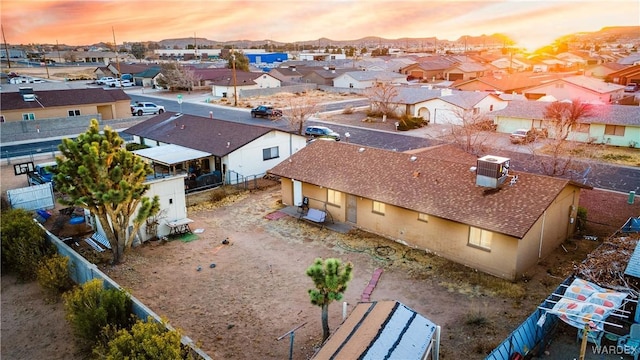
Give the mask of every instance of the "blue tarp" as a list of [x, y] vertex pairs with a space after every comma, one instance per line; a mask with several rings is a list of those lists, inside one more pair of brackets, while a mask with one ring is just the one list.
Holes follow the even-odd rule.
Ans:
[[640, 232], [640, 218], [629, 218], [626, 223], [622, 226], [621, 232], [625, 233]]

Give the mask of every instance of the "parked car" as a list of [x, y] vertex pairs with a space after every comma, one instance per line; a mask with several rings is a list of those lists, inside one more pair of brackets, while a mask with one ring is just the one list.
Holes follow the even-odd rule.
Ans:
[[116, 80], [114, 81], [109, 83], [109, 86], [112, 87], [130, 87], [134, 86], [134, 83], [129, 80]]
[[101, 85], [107, 85], [111, 82], [115, 81], [116, 79], [112, 77], [101, 77], [100, 79], [96, 80], [96, 84]]
[[510, 134], [510, 139], [511, 143], [516, 144], [524, 144], [529, 143], [534, 141], [536, 137], [536, 133], [535, 130], [531, 129], [519, 129], [517, 130], [516, 130]]
[[141, 115], [158, 114], [162, 114], [165, 110], [164, 106], [160, 106], [150, 102], [137, 102], [131, 105], [131, 111], [132, 115], [143, 116]]
[[278, 117], [282, 116], [282, 111], [278, 109], [273, 108], [273, 106], [267, 105], [261, 105], [254, 108], [251, 111], [251, 116], [254, 118], [259, 116], [260, 117]]
[[639, 90], [640, 86], [638, 83], [630, 83], [624, 88], [624, 92], [635, 92]]
[[305, 130], [305, 135], [315, 137], [323, 137], [332, 138], [336, 141], [340, 141], [340, 134], [334, 131], [327, 127], [321, 126], [308, 126]]

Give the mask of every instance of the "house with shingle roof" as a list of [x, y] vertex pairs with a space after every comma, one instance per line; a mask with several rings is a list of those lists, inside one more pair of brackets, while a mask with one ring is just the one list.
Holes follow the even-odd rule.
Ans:
[[624, 69], [629, 67], [629, 66], [612, 62], [604, 62], [597, 65], [594, 65], [590, 67], [585, 71], [585, 75], [596, 78], [601, 79], [605, 79], [610, 75]]
[[235, 70], [235, 78], [233, 69], [223, 68], [206, 68], [204, 69], [192, 68], [193, 73], [199, 80], [199, 86], [211, 87], [213, 96], [224, 97], [233, 97], [236, 88], [239, 94], [244, 89], [251, 89], [272, 88], [281, 86], [281, 81], [268, 73], [260, 72], [250, 72]]
[[316, 68], [318, 67], [305, 70], [305, 74], [300, 79], [302, 83], [310, 83], [320, 85], [330, 86], [334, 86], [334, 79], [343, 74], [347, 72], [353, 71], [353, 69], [338, 69], [334, 67], [324, 68]]
[[409, 84], [404, 74], [386, 71], [349, 71], [336, 76], [333, 80], [333, 86], [337, 88], [345, 88], [364, 89], [373, 87], [380, 83], [393, 84]]
[[441, 57], [434, 57], [434, 60], [427, 56], [426, 60], [418, 60], [418, 62], [409, 65], [400, 69], [400, 73], [405, 74], [409, 80], [414, 79], [428, 81], [442, 80], [446, 78], [444, 76], [446, 70], [450, 68], [456, 62], [449, 60], [442, 59]]
[[444, 72], [444, 78], [449, 81], [462, 80], [467, 80], [477, 78], [483, 76], [488, 69], [488, 68], [481, 64], [472, 62], [465, 62], [461, 63], [457, 63], [448, 68]]
[[395, 95], [389, 102], [396, 104], [396, 111], [398, 115], [409, 115], [413, 117], [419, 117], [432, 124], [449, 124], [458, 125], [462, 124], [464, 115], [472, 115], [485, 114], [492, 111], [504, 108], [509, 101], [501, 99], [498, 95], [485, 92], [461, 91], [456, 91], [449, 89], [434, 89], [422, 87], [397, 87]]
[[[582, 185], [568, 180], [508, 170], [509, 160], [490, 156], [479, 159], [451, 145], [439, 146], [409, 153], [396, 152], [345, 143], [329, 142], [313, 142], [267, 172], [281, 178], [282, 204], [298, 207], [304, 197], [308, 198], [310, 208], [322, 209], [330, 213], [334, 221], [347, 222], [363, 230], [384, 236], [412, 248], [423, 250], [487, 273], [513, 281], [550, 253], [575, 231], [575, 220]], [[492, 186], [481, 181], [486, 174], [504, 180]]]
[[0, 93], [0, 114], [3, 122], [13, 122], [59, 118], [74, 118], [79, 117], [96, 118], [107, 120], [131, 117], [130, 103], [131, 99], [122, 89], [85, 88], [46, 90], [38, 90], [31, 87], [17, 91]]
[[[590, 115], [579, 119], [579, 124], [570, 130], [568, 140], [589, 143], [596, 143], [620, 146], [640, 148], [640, 107], [624, 105], [591, 105], [590, 110]], [[510, 133], [517, 129], [529, 129], [534, 128], [547, 130], [549, 137], [554, 138], [553, 127], [545, 117], [544, 113], [549, 103], [534, 101], [511, 101], [504, 109], [493, 112], [494, 122], [497, 126], [497, 132]]]
[[610, 104], [624, 97], [624, 86], [605, 82], [599, 79], [581, 75], [564, 77], [522, 90], [528, 98], [535, 100], [547, 95], [551, 95], [560, 101], [577, 99], [583, 102], [598, 104]]
[[[124, 132], [133, 135], [134, 142], [165, 150], [155, 154], [149, 158], [154, 164], [163, 166], [169, 173], [186, 173], [190, 166], [200, 169], [202, 173], [220, 172], [226, 182], [235, 183], [257, 175], [262, 176], [269, 169], [283, 161], [306, 145], [306, 137], [264, 126], [252, 125], [198, 116], [165, 112], [129, 128]], [[178, 154], [187, 152], [192, 155], [171, 161]]]
[[307, 71], [304, 66], [299, 66], [292, 65], [290, 66], [286, 66], [274, 68], [270, 69], [268, 73], [275, 78], [281, 81], [282, 85], [298, 84], [302, 82], [301, 79], [306, 73]]
[[635, 65], [630, 65], [632, 66], [625, 65], [625, 68], [621, 69], [606, 76], [605, 81], [614, 83], [627, 86], [626, 85], [632, 82], [640, 83], [640, 64]]

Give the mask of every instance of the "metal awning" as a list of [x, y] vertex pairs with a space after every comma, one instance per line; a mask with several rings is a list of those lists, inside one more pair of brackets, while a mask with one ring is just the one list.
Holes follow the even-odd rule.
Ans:
[[205, 152], [188, 148], [173, 144], [165, 145], [132, 151], [134, 154], [152, 160], [153, 162], [163, 164], [169, 166], [182, 163], [187, 161], [210, 157], [212, 154]]

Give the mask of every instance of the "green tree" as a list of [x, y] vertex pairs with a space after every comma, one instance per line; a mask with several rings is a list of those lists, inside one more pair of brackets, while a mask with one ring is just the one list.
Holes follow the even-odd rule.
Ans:
[[[108, 126], [101, 132], [97, 119], [92, 119], [89, 129], [74, 140], [64, 138], [59, 146], [62, 155], [56, 158], [57, 166], [54, 177], [57, 189], [66, 195], [58, 201], [65, 205], [79, 206], [90, 210], [98, 219], [111, 245], [114, 264], [120, 263], [125, 251], [130, 248], [136, 233], [145, 220], [159, 211], [159, 199], [156, 195], [153, 199], [143, 196], [150, 186], [145, 184], [146, 176], [152, 173], [151, 167], [140, 158], [123, 148], [124, 140]], [[133, 220], [133, 229], [127, 233], [131, 220]]]
[[243, 53], [238, 51], [232, 50], [224, 59], [228, 61], [228, 68], [231, 69], [234, 67], [234, 61], [235, 63], [235, 67], [236, 71], [240, 71], [249, 72], [249, 59]]
[[145, 56], [146, 50], [147, 50], [143, 43], [133, 43], [131, 47], [131, 54], [137, 59], [143, 59]]
[[312, 304], [322, 307], [321, 317], [323, 332], [323, 342], [329, 337], [328, 312], [328, 307], [331, 302], [341, 300], [349, 282], [352, 278], [353, 265], [349, 262], [343, 265], [341, 260], [333, 258], [329, 258], [323, 261], [321, 258], [317, 258], [312, 266], [307, 268], [306, 273], [314, 282], [316, 288], [307, 290]]

